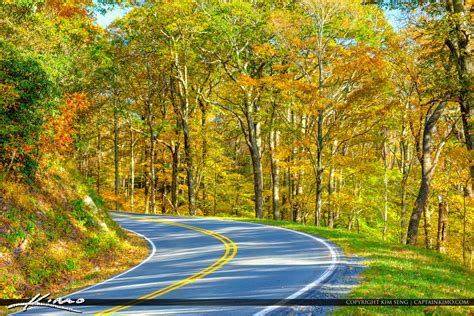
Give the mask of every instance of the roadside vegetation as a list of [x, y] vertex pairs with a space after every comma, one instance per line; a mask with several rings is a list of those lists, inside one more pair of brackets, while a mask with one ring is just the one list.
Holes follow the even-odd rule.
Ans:
[[[148, 243], [140, 237], [124, 232], [110, 217], [103, 201], [84, 181], [83, 177], [69, 165], [62, 162], [55, 161], [38, 174], [35, 184], [31, 185], [9, 182], [2, 182], [0, 189], [0, 266], [0, 298], [30, 298], [39, 293], [43, 294], [51, 293], [54, 298], [108, 278], [131, 267], [144, 259], [148, 253]], [[4, 306], [0, 313], [8, 311]]]
[[2, 1], [0, 7], [0, 298], [30, 298], [39, 293], [51, 293], [53, 298], [107, 278], [132, 266], [142, 260], [148, 254], [148, 244], [140, 238], [126, 234], [110, 217], [103, 201], [94, 191], [86, 172], [79, 172], [81, 165], [76, 159], [78, 148], [87, 148], [89, 139], [81, 138], [81, 124], [93, 105], [87, 95], [94, 86], [96, 41], [102, 32], [81, 2], [32, 1]]

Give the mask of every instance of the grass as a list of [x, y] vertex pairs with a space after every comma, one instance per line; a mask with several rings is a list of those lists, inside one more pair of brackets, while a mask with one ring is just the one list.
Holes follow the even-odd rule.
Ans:
[[103, 255], [95, 261], [95, 265], [93, 269], [88, 269], [87, 273], [82, 272], [79, 277], [79, 278], [69, 281], [63, 288], [56, 292], [56, 296], [62, 296], [94, 284], [98, 283], [124, 271], [143, 261], [148, 254], [148, 244], [146, 240], [132, 233], [126, 233], [127, 243], [121, 246], [120, 251], [107, 255]]
[[[148, 254], [148, 243], [142, 238], [130, 233], [125, 233], [124, 239], [119, 243], [108, 234], [100, 234], [87, 238], [81, 243], [61, 238], [47, 244], [47, 246], [35, 245], [20, 257], [15, 259], [6, 257], [9, 266], [8, 271], [2, 270], [0, 274], [0, 287], [4, 289], [0, 294], [0, 298], [30, 298], [39, 293], [51, 293], [52, 297], [59, 297], [107, 279], [126, 270], [142, 261]], [[13, 310], [8, 310], [4, 307], [0, 307], [0, 315], [5, 315]]]
[[[282, 227], [324, 237], [333, 241], [339, 245], [346, 255], [365, 256], [367, 269], [362, 273], [360, 285], [356, 287], [349, 293], [348, 298], [368, 298], [372, 299], [383, 298], [405, 298], [428, 299], [432, 298], [455, 299], [463, 298], [468, 299], [474, 298], [474, 273], [450, 258], [435, 251], [422, 248], [387, 242], [364, 235], [337, 229], [332, 229], [282, 221], [262, 220], [243, 218], [226, 218], [228, 219]], [[369, 306], [349, 306], [338, 308], [333, 313], [337, 315], [452, 315], [474, 315], [474, 307], [415, 306], [411, 307]]]

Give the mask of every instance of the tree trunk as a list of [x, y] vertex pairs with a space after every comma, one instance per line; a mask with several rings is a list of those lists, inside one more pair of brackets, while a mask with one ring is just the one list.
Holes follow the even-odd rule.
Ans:
[[468, 219], [467, 216], [466, 197], [469, 196], [469, 193], [467, 188], [463, 189], [465, 190], [463, 197], [463, 238], [462, 242], [463, 252], [463, 262], [466, 266], [466, 259], [467, 261], [466, 254], [467, 247], [466, 232], [467, 223]]
[[407, 243], [406, 242], [406, 224], [407, 204], [407, 180], [402, 180], [402, 191], [401, 204], [400, 225], [400, 230], [401, 228], [400, 235], [400, 242], [403, 244]]
[[296, 222], [298, 221], [299, 209], [299, 205], [298, 194], [299, 192], [297, 188], [298, 188], [298, 178], [294, 172], [291, 176], [291, 190], [292, 196], [291, 200], [292, 212], [292, 221]]
[[151, 104], [148, 104], [148, 116], [147, 120], [149, 132], [149, 138], [150, 144], [149, 151], [150, 173], [150, 199], [149, 203], [150, 207], [149, 211], [154, 214], [156, 214], [156, 198], [155, 193], [156, 189], [155, 182], [156, 181], [155, 176], [155, 152], [154, 141], [155, 135], [154, 135], [151, 110]]
[[422, 177], [419, 190], [413, 211], [410, 220], [407, 235], [407, 244], [412, 245], [416, 245], [416, 240], [418, 236], [418, 231], [419, 223], [421, 216], [426, 204], [429, 192], [432, 177], [424, 163], [422, 165]]
[[[288, 156], [286, 160], [286, 166], [287, 166], [284, 170], [283, 181], [282, 185], [284, 189], [282, 193], [282, 202], [281, 204], [283, 213], [281, 217], [286, 220], [291, 221], [291, 181], [290, 177], [291, 167], [291, 161], [292, 157]], [[287, 115], [286, 119], [291, 122], [292, 118], [292, 114], [289, 106], [287, 110]]]
[[[472, 2], [461, 0], [450, 0], [446, 2], [447, 11], [451, 14], [457, 16], [450, 19], [451, 26], [452, 30], [448, 35], [446, 39], [446, 44], [449, 49], [457, 70], [460, 86], [459, 94], [461, 114], [466, 147], [471, 153], [474, 149], [474, 124], [472, 104], [472, 81], [474, 69], [474, 63], [472, 59], [472, 44], [470, 44], [471, 28], [470, 22], [472, 18]], [[474, 193], [474, 166], [471, 161], [470, 169], [471, 183], [469, 194], [471, 198]]]
[[214, 173], [214, 182], [213, 199], [213, 216], [217, 215], [216, 214], [217, 202], [217, 193], [218, 177], [217, 168], [215, 168]]
[[[161, 209], [161, 213], [164, 214], [166, 213], [166, 209], [167, 189], [167, 183], [165, 179], [166, 179], [166, 169], [164, 164], [161, 169], [162, 173], [162, 182]], [[165, 153], [166, 152], [162, 151], [162, 161], [165, 161]]]
[[433, 247], [432, 229], [431, 216], [432, 213], [431, 208], [429, 204], [428, 203], [425, 207], [424, 212], [424, 217], [425, 223], [424, 221], [425, 237], [425, 245], [426, 249], [432, 249]]
[[188, 116], [184, 114], [182, 122], [184, 138], [184, 142], [185, 156], [187, 176], [188, 200], [189, 214], [192, 216], [196, 215], [195, 212], [195, 201], [194, 186], [193, 169], [193, 165], [192, 152], [190, 138], [190, 132], [188, 124]]
[[150, 187], [149, 174], [148, 169], [149, 171], [148, 164], [148, 148], [145, 141], [144, 148], [144, 162], [145, 160], [144, 169], [145, 169], [144, 174], [144, 196], [145, 214], [149, 214], [149, 209], [150, 203], [149, 205], [150, 197]]
[[[183, 51], [184, 55], [182, 57], [175, 49], [176, 39], [172, 38], [173, 45], [170, 52], [174, 59], [174, 63], [177, 81], [177, 90], [180, 106], [180, 113], [177, 113], [180, 118], [184, 136], [184, 146], [187, 178], [186, 182], [188, 190], [188, 211], [191, 216], [195, 216], [195, 194], [193, 170], [193, 164], [191, 142], [191, 134], [189, 128], [190, 105], [189, 100], [190, 99], [188, 81], [188, 68], [186, 64], [187, 60], [186, 56], [188, 51]], [[177, 110], [175, 106], [175, 113]]]
[[355, 220], [357, 210], [351, 210], [351, 212], [349, 216], [348, 225], [347, 227], [348, 231], [351, 231], [353, 226], [354, 218]]
[[114, 99], [114, 132], [114, 163], [115, 185], [115, 210], [119, 210], [118, 196], [120, 183], [119, 182], [119, 156], [118, 141], [119, 143], [118, 136], [118, 122], [119, 118], [118, 115], [118, 111], [115, 98]]
[[[356, 182], [356, 180], [354, 174], [352, 176], [353, 187], [352, 190], [354, 200], [356, 200], [359, 198], [361, 191], [360, 189], [358, 192], [358, 185]], [[352, 209], [350, 215], [349, 214], [348, 229], [350, 231], [352, 229], [355, 218], [358, 211], [356, 209]]]
[[171, 202], [173, 209], [173, 213], [175, 214], [177, 213], [178, 205], [178, 185], [179, 163], [179, 157], [180, 143], [178, 138], [177, 140], [174, 144], [172, 155], [172, 171], [171, 192]]
[[330, 228], [334, 228], [335, 214], [335, 207], [333, 201], [333, 194], [335, 191], [335, 168], [334, 163], [336, 152], [337, 144], [337, 140], [334, 140], [332, 145], [331, 146], [331, 158], [329, 174], [328, 185], [328, 225]]
[[261, 146], [260, 123], [254, 121], [253, 113], [254, 111], [258, 112], [259, 108], [257, 104], [253, 104], [247, 100], [245, 102], [246, 111], [244, 112], [247, 126], [246, 130], [241, 121], [241, 129], [246, 135], [246, 143], [249, 149], [251, 157], [253, 170], [254, 180], [255, 214], [256, 218], [263, 219], [263, 174], [261, 158]]
[[131, 116], [130, 118], [130, 175], [131, 179], [130, 188], [130, 203], [132, 213], [134, 210], [134, 199], [135, 179], [135, 162], [134, 143], [135, 143], [133, 131], [133, 122]]
[[[297, 175], [296, 189], [296, 193], [298, 197], [295, 199], [297, 203], [296, 202], [297, 212], [297, 218], [301, 222], [303, 222], [303, 215], [304, 209], [303, 199], [304, 179], [305, 173], [304, 168], [300, 168], [300, 169]], [[307, 117], [303, 114], [301, 117], [301, 125], [300, 132], [301, 130], [301, 135], [305, 135], [306, 131], [307, 121]], [[301, 145], [297, 149], [301, 157], [305, 157], [305, 147]]]
[[[297, 198], [298, 192], [296, 188], [297, 186], [297, 179], [295, 169], [295, 159], [297, 152], [297, 150], [294, 144], [295, 142], [295, 135], [292, 135], [291, 146], [291, 153], [289, 157], [288, 171], [289, 179], [288, 185], [289, 201], [289, 213], [290, 221], [297, 222], [298, 214], [298, 207], [297, 202], [298, 204]], [[293, 110], [289, 109], [288, 112], [288, 119], [291, 123], [292, 128], [296, 129], [295, 122], [295, 115]]]
[[[409, 177], [411, 163], [409, 163], [410, 159], [409, 148], [408, 142], [406, 140], [407, 135], [406, 120], [406, 115], [404, 112], [402, 119], [402, 125], [400, 146], [401, 156], [401, 162], [400, 167], [402, 175], [401, 186], [401, 199], [400, 222], [400, 242], [404, 245], [406, 242], [406, 226], [407, 204], [408, 176]], [[405, 110], [408, 111], [408, 103]]]
[[272, 129], [270, 133], [270, 146], [271, 162], [272, 198], [272, 204], [273, 216], [274, 220], [280, 220], [279, 199], [279, 176], [280, 172], [279, 165], [279, 159], [276, 154], [275, 150], [279, 143], [280, 131]]
[[256, 141], [255, 137], [252, 137], [251, 157], [252, 161], [253, 170], [254, 176], [254, 183], [255, 205], [255, 216], [260, 219], [263, 219], [263, 174], [260, 153], [260, 151]]
[[[343, 192], [344, 186], [344, 179], [343, 168], [340, 168], [339, 171], [339, 187], [336, 186], [335, 190], [338, 191]], [[338, 205], [335, 210], [334, 222], [335, 222], [339, 219], [340, 215], [341, 206], [339, 205]]]
[[[282, 210], [281, 218], [285, 220], [290, 220], [290, 217], [288, 209], [289, 199], [289, 190], [284, 190], [282, 193], [282, 201], [281, 205], [283, 209]], [[282, 185], [284, 189], [288, 187], [289, 179], [289, 170], [288, 172], [289, 167], [285, 169], [283, 177], [283, 181]]]
[[382, 156], [383, 154], [384, 172], [383, 178], [384, 188], [384, 199], [383, 220], [383, 228], [382, 237], [384, 241], [386, 238], [387, 231], [388, 217], [388, 173], [387, 175], [388, 164], [387, 155], [388, 157], [387, 143], [388, 131], [386, 127], [384, 131], [383, 151]]
[[415, 245], [418, 235], [419, 222], [427, 201], [431, 182], [434, 171], [436, 165], [436, 161], [433, 163], [431, 155], [432, 136], [434, 128], [444, 111], [445, 106], [445, 102], [440, 102], [432, 114], [425, 119], [425, 124], [423, 134], [421, 161], [422, 166], [420, 187], [412, 214], [410, 219], [407, 236], [407, 244]]
[[100, 129], [99, 127], [98, 135], [97, 152], [98, 150], [97, 157], [97, 179], [96, 181], [97, 193], [100, 194], [101, 178], [101, 168], [102, 148], [102, 141]]
[[[323, 168], [322, 162], [323, 140], [323, 132], [324, 112], [324, 108], [319, 109], [317, 126], [317, 165], [316, 186], [315, 225], [320, 227], [321, 223], [322, 196]], [[322, 43], [323, 39], [323, 30], [324, 26], [320, 24], [320, 30], [318, 60], [318, 86], [319, 96], [323, 98], [324, 80], [324, 73], [322, 57], [322, 53], [323, 47]]]
[[439, 214], [438, 218], [438, 222], [437, 245], [437, 250], [441, 253], [445, 254], [446, 252], [447, 233], [448, 217], [448, 206], [447, 201], [442, 197], [444, 196], [439, 195], [438, 198], [438, 210]]
[[328, 188], [328, 197], [327, 202], [328, 200], [328, 227], [330, 228], [334, 228], [334, 206], [332, 201], [332, 197], [334, 190], [334, 166], [332, 162], [331, 161], [330, 170], [329, 168]]
[[323, 127], [323, 111], [321, 108], [318, 115], [318, 122], [317, 127], [318, 125], [317, 148], [317, 164], [316, 187], [316, 196], [315, 219], [315, 225], [320, 227], [321, 223], [322, 196], [323, 168], [322, 161], [323, 139], [322, 129]]
[[205, 103], [201, 100], [199, 100], [199, 103], [201, 111], [201, 139], [202, 143], [201, 162], [202, 166], [201, 171], [202, 195], [203, 204], [204, 210], [204, 215], [208, 215], [208, 207], [206, 202], [207, 198], [206, 183], [204, 175], [205, 175], [206, 163], [208, 152], [207, 129], [207, 109]]

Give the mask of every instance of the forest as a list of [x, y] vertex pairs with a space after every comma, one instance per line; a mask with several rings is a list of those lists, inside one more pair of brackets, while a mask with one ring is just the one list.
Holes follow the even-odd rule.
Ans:
[[[4, 0], [0, 6], [0, 121], [0, 156], [2, 191], [14, 182], [32, 186], [53, 166], [70, 161], [113, 209], [135, 213], [251, 217], [281, 220], [369, 234], [375, 238], [432, 249], [468, 265], [474, 244], [473, 223], [473, 83], [472, 4], [459, 0], [421, 2], [377, 3], [350, 0], [154, 1], [115, 4], [129, 7], [128, 13], [105, 28], [96, 23], [93, 12], [105, 11], [111, 4], [84, 0]], [[388, 21], [384, 12], [397, 9], [399, 22], [396, 26]]]

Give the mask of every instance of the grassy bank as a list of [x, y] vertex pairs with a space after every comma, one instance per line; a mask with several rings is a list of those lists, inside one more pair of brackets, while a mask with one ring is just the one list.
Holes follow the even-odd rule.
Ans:
[[[434, 298], [474, 298], [474, 273], [448, 257], [431, 250], [386, 242], [363, 235], [342, 230], [324, 228], [282, 221], [261, 220], [242, 218], [227, 218], [229, 219], [278, 226], [303, 232], [324, 237], [337, 243], [342, 249], [346, 255], [355, 255], [367, 258], [365, 262], [367, 269], [361, 274], [362, 282], [350, 292], [348, 298], [417, 298], [421, 299]], [[336, 309], [335, 315], [404, 315], [408, 314], [412, 315], [470, 315], [474, 314], [474, 308], [470, 307], [374, 307], [345, 307]]]
[[[63, 295], [78, 289], [98, 282], [127, 269], [144, 259], [148, 253], [148, 246], [146, 241], [134, 235], [126, 233], [109, 217], [105, 203], [90, 188], [72, 166], [56, 161], [39, 173], [34, 184], [2, 181], [0, 188], [0, 260], [0, 298], [30, 298], [38, 293], [51, 293], [53, 297]], [[3, 308], [0, 313], [5, 313], [7, 308]]]

